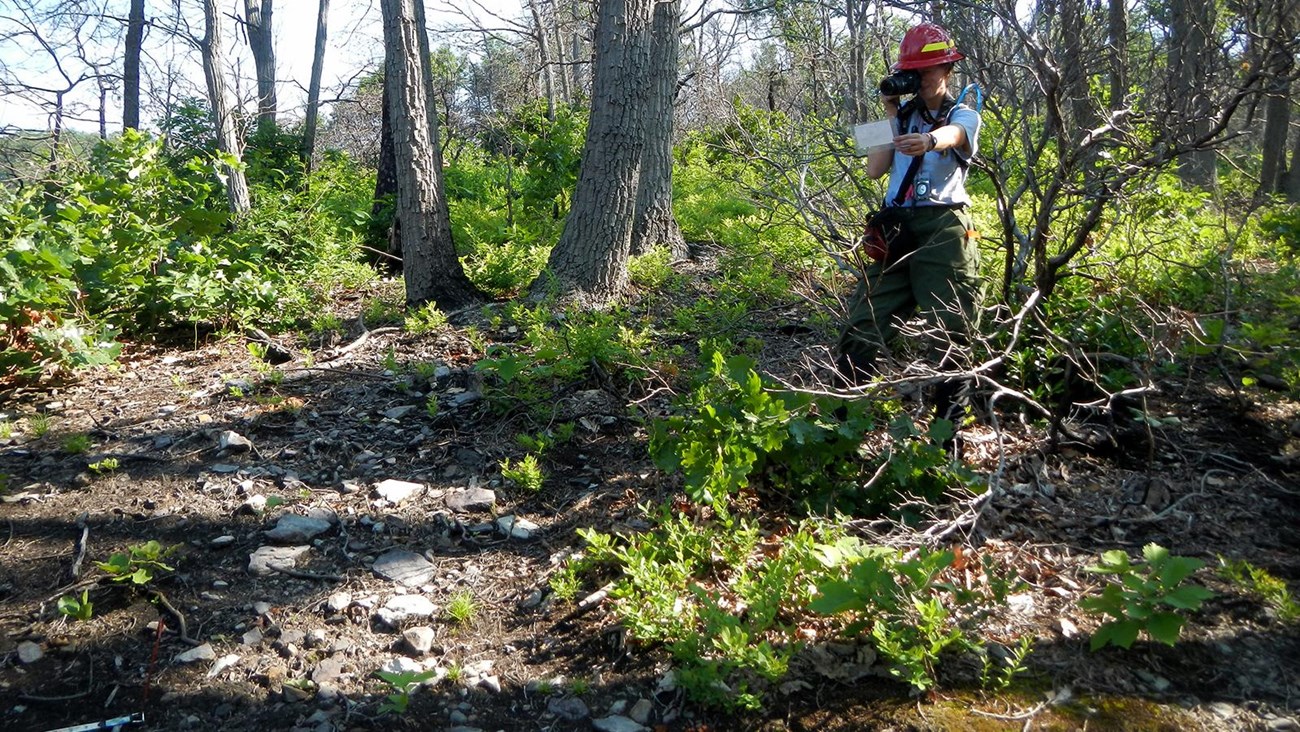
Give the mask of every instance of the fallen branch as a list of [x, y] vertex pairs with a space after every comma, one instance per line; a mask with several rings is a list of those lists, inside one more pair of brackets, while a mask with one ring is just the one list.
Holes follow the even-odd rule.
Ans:
[[182, 641], [192, 646], [197, 646], [202, 645], [202, 642], [192, 638], [188, 634], [186, 618], [180, 611], [173, 606], [162, 592], [158, 590], [151, 589], [149, 592], [150, 597], [169, 612], [177, 620], [179, 627], [179, 636]]

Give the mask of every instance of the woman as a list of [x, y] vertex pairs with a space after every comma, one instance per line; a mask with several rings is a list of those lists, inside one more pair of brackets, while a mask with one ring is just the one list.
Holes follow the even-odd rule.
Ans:
[[[978, 319], [980, 289], [976, 235], [968, 210], [970, 200], [964, 186], [969, 163], [976, 153], [980, 121], [978, 111], [951, 101], [949, 83], [955, 62], [964, 58], [946, 31], [935, 24], [922, 24], [908, 31], [901, 42], [895, 72], [912, 70], [920, 74], [920, 87], [911, 100], [900, 106], [901, 96], [882, 96], [883, 107], [896, 126], [892, 147], [880, 147], [869, 154], [867, 175], [876, 180], [888, 171], [891, 178], [885, 201], [891, 215], [902, 224], [905, 234], [892, 242], [888, 256], [868, 266], [853, 296], [839, 346], [838, 371], [850, 383], [864, 383], [875, 371], [878, 354], [897, 334], [900, 324], [918, 310], [930, 326], [925, 349], [932, 364], [948, 372], [965, 365], [964, 351]], [[958, 422], [966, 404], [966, 380], [949, 378], [935, 389], [936, 416]]]

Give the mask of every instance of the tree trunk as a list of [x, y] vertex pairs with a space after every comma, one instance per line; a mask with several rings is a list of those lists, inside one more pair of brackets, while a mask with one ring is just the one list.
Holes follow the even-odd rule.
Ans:
[[445, 310], [456, 309], [482, 301], [483, 295], [465, 275], [453, 245], [438, 144], [438, 118], [431, 105], [433, 87], [424, 19], [423, 0], [382, 0], [386, 57], [385, 66], [385, 87], [392, 126], [397, 174], [397, 216], [400, 228], [408, 306], [432, 301]]
[[1262, 51], [1259, 63], [1261, 70], [1268, 75], [1265, 85], [1265, 114], [1260, 181], [1257, 197], [1285, 191], [1295, 171], [1296, 159], [1292, 159], [1292, 176], [1287, 173], [1287, 143], [1292, 115], [1292, 84], [1294, 80], [1295, 62], [1296, 15], [1299, 3], [1292, 0], [1284, 0], [1263, 17], [1262, 28], [1257, 41]]
[[680, 0], [660, 0], [655, 3], [652, 32], [652, 56], [647, 70], [651, 80], [650, 94], [646, 108], [646, 142], [637, 194], [631, 253], [640, 255], [657, 246], [667, 247], [675, 260], [687, 257], [687, 246], [672, 210], [672, 183], [674, 124], [674, 104], [678, 72]]
[[396, 216], [396, 203], [398, 191], [396, 154], [393, 138], [392, 117], [388, 85], [384, 84], [382, 95], [380, 149], [375, 188], [371, 212], [370, 249], [367, 253], [367, 260], [377, 271], [395, 273], [402, 270], [402, 258], [400, 224]]
[[537, 0], [528, 0], [528, 8], [532, 16], [535, 38], [538, 48], [540, 68], [547, 105], [547, 119], [554, 122], [556, 114], [556, 86], [554, 76], [554, 60], [551, 55], [548, 35]]
[[252, 0], [244, 0], [247, 35], [248, 43], [254, 59], [258, 92], [258, 121], [259, 127], [265, 124], [274, 124], [277, 114], [276, 69], [272, 30], [272, 16], [273, 0]]
[[1281, 191], [1287, 152], [1286, 142], [1290, 123], [1291, 102], [1289, 94], [1290, 80], [1275, 78], [1269, 83], [1265, 105], [1265, 122], [1263, 132], [1262, 160], [1259, 190], [1261, 196]]
[[870, 4], [857, 0], [846, 0], [845, 9], [849, 48], [848, 93], [845, 102], [849, 123], [866, 122], [869, 118], [868, 100], [873, 96], [867, 80], [868, 54], [865, 20]]
[[650, 27], [654, 0], [601, 0], [597, 20], [590, 119], [571, 210], [560, 238], [549, 257], [548, 272], [531, 286], [534, 297], [545, 296], [551, 289], [593, 305], [603, 304], [619, 294], [625, 284], [641, 162], [645, 145], [646, 108], [651, 80], [647, 70], [651, 54]]
[[311, 172], [314, 153], [315, 139], [317, 130], [321, 81], [328, 34], [327, 30], [330, 0], [319, 0], [316, 38], [303, 132], [300, 154], [307, 172]]
[[1128, 27], [1127, 0], [1109, 0], [1108, 11], [1108, 40], [1107, 63], [1109, 71], [1109, 110], [1115, 111], [1123, 108], [1127, 97], [1128, 79], [1127, 67]]
[[123, 129], [138, 129], [140, 124], [140, 64], [145, 22], [144, 0], [131, 0], [125, 43], [123, 67]]
[[205, 34], [199, 44], [219, 151], [232, 156], [235, 164], [222, 164], [230, 210], [239, 218], [250, 210], [249, 193], [243, 169], [238, 163], [240, 155], [240, 146], [232, 114], [230, 110], [225, 79], [222, 72], [223, 58], [221, 35], [221, 20], [215, 0], [203, 0]]
[[[1212, 123], [1206, 87], [1214, 83], [1211, 77], [1213, 66], [1210, 56], [1213, 49], [1211, 33], [1214, 21], [1214, 0], [1172, 0], [1170, 7], [1171, 29], [1169, 65], [1173, 86], [1173, 108], [1179, 112], [1173, 120], [1183, 139], [1199, 144], [1209, 131]], [[1217, 188], [1217, 152], [1212, 149], [1196, 149], [1180, 155], [1178, 162], [1179, 175], [1184, 184], [1209, 189]]]

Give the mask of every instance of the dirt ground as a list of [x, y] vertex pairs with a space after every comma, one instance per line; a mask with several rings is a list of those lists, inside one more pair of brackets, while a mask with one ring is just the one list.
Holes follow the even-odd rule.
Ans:
[[[647, 455], [645, 421], [632, 418], [625, 395], [594, 380], [555, 403], [556, 418], [578, 424], [576, 438], [550, 457], [544, 489], [530, 494], [501, 481], [499, 461], [519, 457], [520, 418], [491, 412], [472, 366], [482, 345], [455, 326], [417, 337], [390, 326], [361, 335], [355, 327], [333, 345], [278, 339], [292, 358], [272, 372], [251, 357], [244, 338], [208, 339], [183, 347], [133, 346], [118, 368], [81, 373], [71, 382], [10, 389], [0, 397], [0, 417], [14, 427], [0, 442], [0, 474], [8, 475], [0, 509], [0, 729], [42, 731], [142, 712], [145, 722], [125, 729], [313, 730], [424, 729], [900, 730], [1156, 729], [1300, 730], [1300, 633], [1258, 599], [1206, 568], [1196, 576], [1218, 594], [1193, 616], [1175, 648], [1140, 641], [1128, 650], [1088, 651], [1088, 632], [1098, 624], [1074, 605], [1098, 580], [1081, 570], [1105, 550], [1157, 543], [1214, 565], [1220, 555], [1261, 566], [1296, 588], [1300, 577], [1300, 405], [1278, 392], [1231, 390], [1216, 371], [1194, 369], [1162, 382], [1147, 408], [1164, 419], [1149, 431], [1128, 426], [1094, 448], [1051, 446], [1044, 431], [1005, 418], [1001, 438], [987, 425], [972, 427], [965, 458], [976, 470], [1000, 475], [1000, 488], [966, 540], [1009, 560], [1029, 585], [1013, 602], [1001, 628], [1008, 641], [1027, 633], [1036, 640], [1023, 681], [1001, 695], [956, 682], [918, 699], [880, 670], [850, 683], [812, 671], [758, 714], [728, 715], [690, 704], [673, 685], [663, 650], [628, 646], [604, 604], [585, 610], [552, 598], [547, 579], [579, 544], [574, 529], [643, 526], [637, 504], [673, 496], [677, 480], [656, 470]], [[823, 336], [773, 320], [754, 324], [763, 368], [792, 378], [802, 358], [825, 345]], [[151, 539], [175, 550], [160, 561], [172, 568], [144, 585], [111, 582], [95, 563]], [[438, 669], [442, 679], [413, 693], [405, 714], [380, 713], [389, 688], [373, 674], [379, 669]], [[58, 599], [84, 591], [94, 604], [91, 619], [75, 621], [57, 611]], [[666, 408], [667, 393], [636, 396], [642, 414]], [[250, 570], [251, 556], [277, 548], [292, 550]], [[442, 367], [422, 376], [392, 366], [415, 362]], [[458, 621], [447, 610], [467, 597], [475, 607]], [[482, 327], [487, 341], [514, 340], [518, 334]], [[436, 417], [424, 409], [430, 393], [440, 398]], [[851, 645], [833, 648], [852, 664]]]

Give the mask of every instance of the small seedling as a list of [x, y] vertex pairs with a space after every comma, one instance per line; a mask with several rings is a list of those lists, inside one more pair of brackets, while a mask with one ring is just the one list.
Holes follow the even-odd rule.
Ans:
[[139, 586], [145, 586], [154, 579], [156, 571], [173, 571], [175, 568], [166, 564], [161, 560], [173, 552], [174, 548], [165, 548], [156, 539], [129, 547], [127, 551], [112, 554], [107, 562], [98, 562], [97, 566], [109, 575], [111, 581], [123, 583], [127, 582]]
[[465, 678], [465, 671], [463, 667], [458, 664], [453, 663], [446, 668], [445, 673], [445, 677], [449, 682], [454, 683], [462, 682]]
[[0, 420], [0, 440], [7, 440], [11, 438], [15, 431], [13, 423], [7, 420]]
[[467, 590], [461, 590], [454, 594], [450, 599], [445, 611], [449, 618], [459, 625], [465, 625], [471, 622], [477, 615], [479, 608], [471, 593]]
[[439, 416], [440, 406], [439, 400], [436, 394], [430, 394], [427, 398], [425, 404], [425, 413], [431, 418], [435, 419]]
[[1205, 564], [1197, 559], [1170, 555], [1167, 549], [1153, 543], [1143, 548], [1144, 561], [1134, 564], [1124, 550], [1114, 550], [1103, 553], [1099, 564], [1084, 569], [1090, 573], [1114, 575], [1118, 581], [1107, 584], [1100, 595], [1080, 600], [1079, 605], [1085, 612], [1108, 615], [1113, 619], [1103, 623], [1092, 636], [1091, 649], [1095, 651], [1109, 644], [1128, 649], [1143, 630], [1152, 639], [1170, 646], [1177, 642], [1185, 619], [1179, 611], [1195, 611], [1215, 593], [1201, 586], [1182, 583]]
[[1260, 598], [1277, 612], [1277, 617], [1285, 623], [1300, 619], [1300, 605], [1291, 595], [1285, 582], [1263, 569], [1243, 560], [1231, 560], [1219, 555], [1220, 575], [1225, 579], [1238, 585]]
[[62, 451], [67, 454], [80, 454], [86, 452], [91, 446], [91, 440], [88, 435], [80, 433], [67, 435], [64, 439], [62, 445]]
[[570, 602], [575, 599], [581, 587], [581, 582], [577, 572], [578, 562], [570, 561], [560, 570], [551, 576], [549, 585], [555, 597], [564, 602]]
[[394, 692], [386, 696], [386, 701], [380, 704], [379, 711], [382, 714], [394, 713], [399, 714], [405, 713], [409, 705], [411, 692], [422, 683], [436, 677], [436, 670], [429, 670], [418, 673], [407, 672], [399, 673], [380, 671], [375, 672], [378, 677], [390, 686]]
[[46, 414], [36, 414], [28, 418], [27, 425], [28, 429], [34, 437], [39, 438], [48, 433], [52, 426], [52, 421]]
[[501, 463], [501, 470], [503, 478], [530, 492], [536, 492], [541, 490], [544, 477], [539, 462], [533, 454], [529, 453], [517, 463], [513, 464], [507, 459]]
[[405, 326], [407, 331], [413, 334], [423, 334], [436, 331], [447, 325], [447, 316], [439, 310], [434, 303], [429, 303], [407, 316], [405, 320]]
[[72, 595], [67, 595], [60, 598], [57, 606], [60, 613], [76, 620], [90, 620], [93, 612], [93, 604], [89, 599], [87, 590], [83, 590], [80, 599]]
[[111, 457], [106, 457], [99, 461], [88, 464], [88, 469], [97, 474], [105, 474], [119, 469], [119, 462], [117, 458]]

